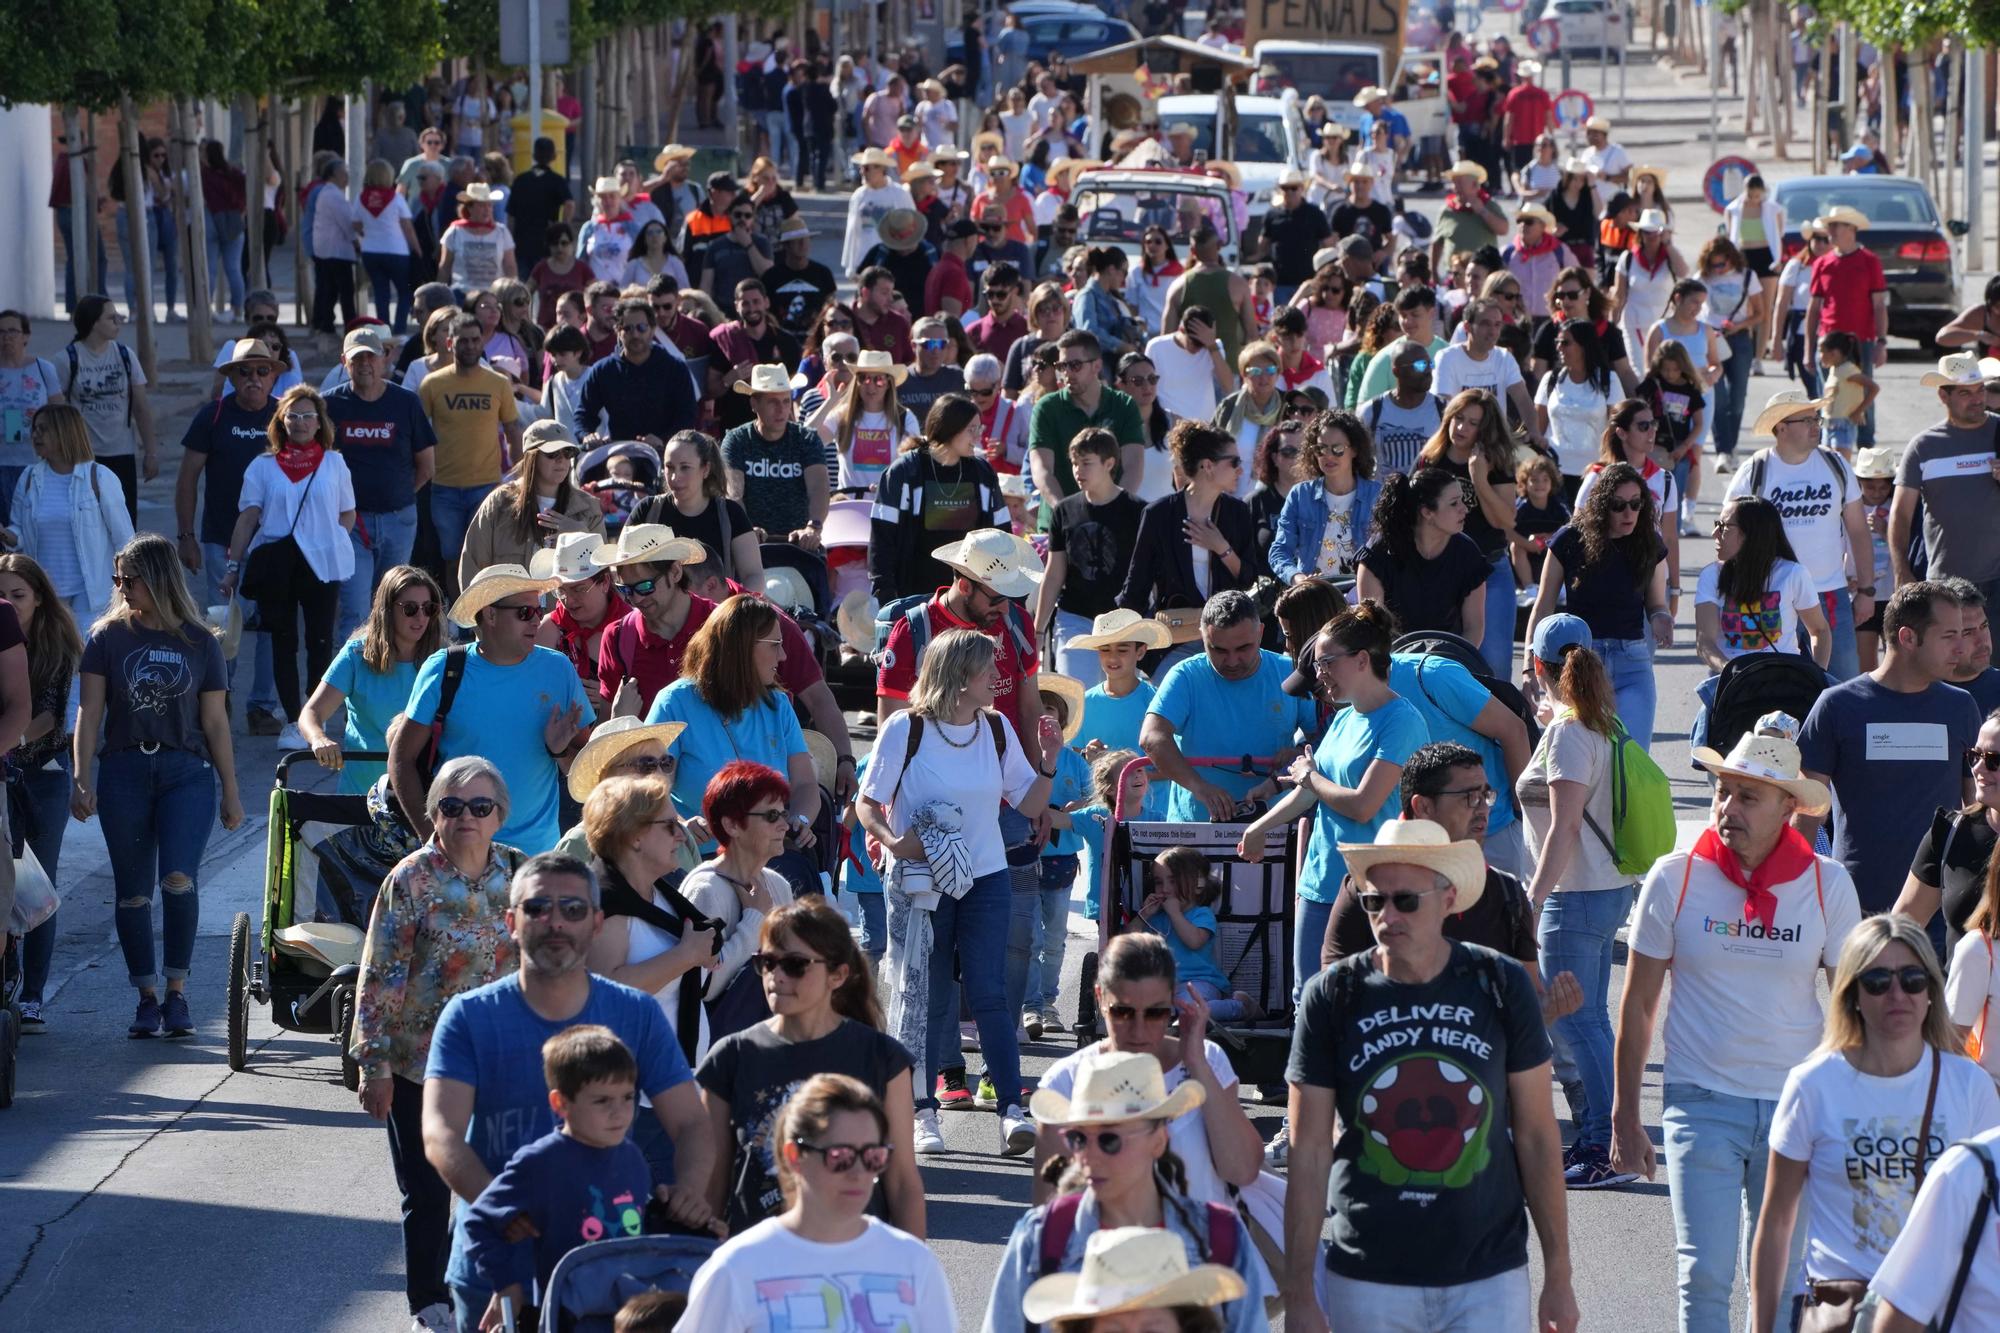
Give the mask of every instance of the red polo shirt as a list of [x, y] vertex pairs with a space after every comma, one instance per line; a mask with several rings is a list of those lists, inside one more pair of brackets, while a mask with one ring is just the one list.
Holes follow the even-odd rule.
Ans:
[[926, 279], [924, 297], [924, 314], [936, 314], [940, 312], [942, 299], [949, 298], [958, 300], [962, 311], [973, 309], [976, 303], [968, 271], [963, 259], [955, 254], [948, 252], [942, 255]]
[[1874, 340], [1886, 333], [1876, 329], [1872, 295], [1886, 290], [1885, 274], [1879, 258], [1871, 251], [1857, 245], [1856, 250], [1844, 255], [1834, 249], [1813, 262], [1810, 292], [1822, 302], [1819, 333], [1845, 331], [1864, 341]]
[[[995, 638], [998, 650], [995, 707], [1010, 719], [1025, 748], [1035, 735], [1023, 716], [1025, 700], [1019, 686], [1038, 672], [1039, 664], [1034, 644], [1033, 626], [1019, 602], [1011, 603], [1006, 614], [1016, 619], [1021, 641], [1028, 646], [1023, 654], [1016, 636], [1001, 623], [986, 632]], [[895, 623], [884, 646], [878, 675], [877, 694], [890, 698], [907, 700], [917, 678], [917, 656], [910, 651], [911, 630], [906, 618]], [[948, 630], [981, 628], [955, 616], [942, 601], [948, 589], [939, 589], [929, 603], [933, 637]], [[1033, 701], [1035, 716], [1040, 714], [1040, 700]]]
[[603, 629], [625, 615], [631, 609], [614, 591], [607, 595], [606, 615], [598, 626], [587, 628], [579, 624], [564, 605], [558, 602], [549, 619], [561, 635], [560, 648], [576, 667], [580, 678], [588, 685], [598, 681], [598, 645]]
[[[658, 637], [646, 626], [643, 613], [635, 609], [605, 623], [599, 641], [597, 677], [600, 696], [609, 704], [627, 675], [635, 678], [644, 708], [649, 709], [656, 694], [681, 676], [681, 664], [691, 638], [715, 609], [716, 603], [690, 593], [690, 609], [679, 632], [671, 640]], [[824, 677], [804, 634], [790, 617], [780, 611], [781, 637], [785, 658], [778, 671], [778, 682], [794, 699]], [[737, 592], [748, 591], [732, 583]], [[633, 661], [625, 660], [629, 650]], [[628, 623], [632, 629], [620, 631]]]
[[1553, 98], [1546, 90], [1534, 85], [1523, 84], [1513, 88], [1502, 101], [1506, 143], [1510, 146], [1531, 145], [1541, 133], [1550, 128]]
[[907, 365], [914, 361], [914, 352], [910, 338], [911, 321], [893, 310], [876, 317], [872, 323], [861, 318], [857, 311], [854, 333], [861, 351], [886, 351], [893, 361], [900, 365]]

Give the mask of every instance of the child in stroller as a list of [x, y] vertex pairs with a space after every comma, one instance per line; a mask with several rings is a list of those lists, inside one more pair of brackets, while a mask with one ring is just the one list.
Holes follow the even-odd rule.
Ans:
[[615, 442], [594, 448], [581, 457], [578, 468], [579, 484], [584, 491], [596, 497], [603, 511], [607, 537], [614, 539], [637, 505], [646, 498], [660, 493], [664, 474], [660, 454], [650, 444], [637, 440]]

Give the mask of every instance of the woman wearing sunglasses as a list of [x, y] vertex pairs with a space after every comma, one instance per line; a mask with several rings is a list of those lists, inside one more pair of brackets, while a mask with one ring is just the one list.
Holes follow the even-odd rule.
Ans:
[[566, 533], [587, 533], [601, 540], [605, 534], [603, 511], [596, 496], [574, 483], [574, 467], [580, 450], [574, 435], [558, 421], [543, 419], [528, 427], [522, 438], [520, 460], [509, 477], [483, 499], [467, 528], [458, 559], [460, 586], [468, 584], [479, 571], [497, 564], [529, 565], [536, 553]]
[[[920, 1185], [906, 1145], [893, 1142], [894, 1114], [864, 1080], [821, 1072], [803, 1081], [765, 1124], [770, 1133], [755, 1146], [762, 1176], [775, 1181], [775, 1196], [757, 1224], [732, 1236], [696, 1273], [679, 1326], [711, 1333], [778, 1333], [795, 1327], [785, 1302], [769, 1300], [764, 1284], [787, 1279], [817, 1291], [829, 1274], [870, 1273], [867, 1303], [872, 1327], [922, 1329], [954, 1327], [952, 1293], [937, 1258], [923, 1242]], [[916, 1229], [882, 1219], [873, 1207], [878, 1180], [885, 1195], [904, 1166], [919, 1192]], [[706, 1094], [709, 1065], [700, 1073]], [[788, 1077], [778, 1091], [792, 1087]]]
[[790, 788], [782, 774], [764, 764], [736, 759], [725, 765], [708, 783], [702, 801], [702, 823], [718, 848], [713, 856], [696, 866], [679, 885], [680, 892], [708, 919], [722, 928], [721, 950], [704, 984], [712, 1038], [719, 1040], [766, 1016], [769, 1011], [746, 964], [758, 945], [758, 932], [764, 917], [795, 899], [790, 880], [769, 865], [784, 853]]
[[515, 943], [504, 921], [511, 877], [525, 857], [518, 849], [494, 841], [510, 810], [507, 782], [490, 762], [473, 755], [446, 760], [430, 783], [425, 802], [433, 834], [389, 873], [377, 895], [362, 952], [352, 1051], [360, 1069], [359, 1101], [369, 1115], [387, 1125], [390, 1158], [402, 1200], [406, 1295], [411, 1316], [439, 1314], [432, 1307], [450, 1307], [444, 1278], [450, 1219], [450, 1192], [426, 1156], [422, 1140], [423, 1081], [432, 1034], [449, 999], [506, 975], [516, 965]]
[[[1815, 1054], [1789, 1072], [1771, 1124], [1768, 1165], [1751, 1254], [1751, 1328], [1766, 1333], [1793, 1318], [1792, 1287], [1783, 1285], [1796, 1253], [1794, 1234], [1803, 1200], [1807, 1329], [1852, 1327], [1829, 1318], [1854, 1311], [1906, 1221], [1924, 1177], [1947, 1146], [2000, 1124], [2000, 1097], [1989, 1074], [1960, 1053], [1960, 1036], [1947, 1009], [1946, 983], [1924, 929], [1909, 918], [1893, 914], [1864, 919], [1846, 938], [1830, 987], [1823, 1038]], [[1985, 999], [1983, 985], [1971, 999], [1974, 1011]]]
[[[1989, 863], [1994, 846], [2000, 843], [2000, 713], [1987, 715], [1966, 758], [1972, 782], [1972, 801], [1960, 809], [1939, 809], [1928, 832], [1919, 844], [1906, 882], [1892, 909], [1926, 926], [1941, 909], [1944, 914], [1947, 956], [1955, 979], [1960, 965], [1958, 951], [1973, 916], [1990, 897], [2000, 903], [2000, 882], [1989, 878]], [[1985, 914], [1988, 939], [2000, 921], [2000, 914], [1989, 909]], [[1986, 955], [1982, 946], [1975, 961], [1984, 967]], [[2000, 1042], [1996, 1042], [1995, 1064], [2000, 1066]]]
[[1517, 590], [1508, 545], [1514, 530], [1516, 487], [1513, 463], [1516, 450], [1499, 399], [1488, 389], [1468, 388], [1455, 393], [1442, 412], [1439, 428], [1418, 452], [1418, 468], [1439, 468], [1457, 479], [1466, 505], [1465, 536], [1473, 541], [1489, 567], [1485, 590], [1482, 636], [1473, 640], [1496, 675], [1504, 676], [1512, 659]]
[[[423, 569], [407, 565], [391, 569], [376, 589], [369, 616], [362, 627], [343, 644], [298, 716], [297, 730], [322, 767], [339, 773], [337, 792], [364, 793], [388, 770], [385, 761], [344, 763], [343, 751], [386, 751], [389, 726], [407, 704], [419, 664], [442, 646], [443, 593], [435, 580]], [[326, 720], [344, 708], [343, 736], [337, 741], [325, 731]]]
[[1233, 437], [1246, 464], [1236, 475], [1234, 496], [1247, 502], [1251, 489], [1248, 461], [1254, 458], [1266, 435], [1277, 425], [1284, 413], [1282, 355], [1276, 343], [1259, 339], [1243, 347], [1236, 360], [1243, 387], [1225, 397], [1218, 405], [1211, 424]]

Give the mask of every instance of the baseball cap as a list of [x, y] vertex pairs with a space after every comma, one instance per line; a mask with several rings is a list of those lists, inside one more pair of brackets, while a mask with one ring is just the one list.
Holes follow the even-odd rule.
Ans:
[[1546, 617], [1537, 624], [1532, 639], [1532, 650], [1537, 659], [1552, 665], [1560, 663], [1566, 649], [1574, 647], [1591, 647], [1593, 636], [1587, 622], [1580, 617], [1570, 613], [1557, 613]]

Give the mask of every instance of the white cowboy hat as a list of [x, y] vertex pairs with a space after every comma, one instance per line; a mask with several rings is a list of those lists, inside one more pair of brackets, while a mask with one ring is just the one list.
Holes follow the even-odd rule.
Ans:
[[1030, 1100], [1030, 1112], [1039, 1125], [1057, 1127], [1114, 1123], [1139, 1119], [1170, 1120], [1201, 1105], [1206, 1093], [1198, 1081], [1187, 1078], [1169, 1095], [1159, 1063], [1155, 1055], [1094, 1049], [1078, 1061], [1069, 1097], [1045, 1088], [1035, 1092]]
[[1385, 89], [1379, 86], [1371, 85], [1364, 87], [1353, 96], [1352, 105], [1359, 107], [1366, 107], [1369, 103], [1390, 98], [1391, 94]]
[[784, 610], [811, 609], [814, 604], [813, 592], [801, 570], [787, 566], [773, 565], [765, 569], [762, 593], [765, 600]]
[[1213, 1262], [1189, 1269], [1185, 1243], [1173, 1231], [1146, 1226], [1101, 1229], [1087, 1237], [1082, 1267], [1078, 1273], [1053, 1273], [1032, 1283], [1022, 1295], [1021, 1307], [1024, 1318], [1043, 1327], [1110, 1314], [1185, 1306], [1212, 1307], [1244, 1297], [1247, 1283], [1234, 1269]]
[[678, 722], [648, 723], [637, 717], [620, 716], [607, 719], [594, 728], [589, 740], [572, 761], [567, 780], [568, 790], [572, 798], [580, 802], [585, 801], [600, 781], [604, 773], [627, 750], [640, 743], [655, 739], [669, 748], [685, 728], [685, 724]]
[[822, 733], [816, 730], [807, 729], [802, 733], [813, 764], [818, 784], [830, 790], [835, 786], [837, 777], [838, 755], [833, 742]]
[[677, 537], [670, 526], [659, 524], [627, 524], [622, 529], [616, 542], [600, 542], [591, 553], [591, 564], [600, 569], [635, 563], [695, 563], [706, 559], [705, 547], [695, 539]]
[[1593, 131], [1609, 133], [1612, 128], [1611, 122], [1603, 116], [1593, 115], [1585, 120], [1583, 127], [1586, 132]]
[[1924, 373], [1919, 382], [1921, 387], [1929, 388], [1950, 387], [1969, 387], [1982, 385], [1988, 377], [1975, 354], [1953, 353], [1940, 358], [1935, 371]]
[[1769, 437], [1777, 424], [1807, 411], [1817, 416], [1826, 403], [1825, 398], [1809, 398], [1803, 390], [1787, 389], [1771, 394], [1763, 409], [1751, 425], [1750, 432], [1754, 437]]
[[900, 385], [908, 375], [908, 367], [897, 364], [885, 350], [865, 350], [858, 353], [853, 368], [854, 374], [873, 373], [888, 374], [895, 385]]
[[530, 576], [539, 579], [554, 579], [560, 584], [571, 584], [589, 580], [602, 571], [591, 562], [591, 555], [601, 541], [595, 534], [587, 532], [568, 532], [557, 537], [554, 547], [538, 549], [531, 556], [528, 567]]
[[1374, 170], [1364, 161], [1358, 159], [1348, 162], [1343, 174], [1344, 179], [1366, 179], [1373, 180], [1375, 176]]
[[1543, 65], [1538, 61], [1530, 59], [1518, 62], [1516, 69], [1517, 74], [1524, 78], [1538, 78], [1543, 71]]
[[1336, 844], [1357, 884], [1364, 884], [1371, 869], [1382, 864], [1410, 864], [1445, 875], [1457, 890], [1452, 912], [1462, 913], [1470, 909], [1483, 895], [1486, 877], [1485, 859], [1479, 844], [1471, 841], [1452, 841], [1442, 826], [1432, 821], [1416, 819], [1393, 819], [1381, 827], [1373, 843]]
[[896, 159], [881, 148], [871, 147], [851, 155], [850, 161], [854, 164], [862, 167], [877, 166], [893, 171], [897, 168]]
[[1871, 225], [1867, 216], [1851, 206], [1842, 204], [1834, 206], [1814, 220], [1824, 230], [1834, 224], [1843, 224], [1850, 225], [1862, 230], [1868, 229]]
[[1038, 690], [1055, 695], [1063, 700], [1066, 706], [1066, 720], [1063, 730], [1064, 742], [1074, 740], [1081, 729], [1087, 688], [1081, 681], [1069, 676], [1045, 671], [1035, 677]]
[[988, 528], [968, 533], [960, 541], [933, 551], [933, 559], [1006, 598], [1028, 597], [1040, 586], [1044, 572], [1041, 560], [1030, 543], [998, 529]]
[[1809, 815], [1824, 815], [1830, 807], [1830, 795], [1825, 785], [1801, 774], [1801, 752], [1796, 744], [1787, 739], [1750, 732], [1741, 736], [1727, 757], [1710, 747], [1695, 747], [1690, 754], [1693, 762], [1712, 773], [1733, 775], [1772, 784], [1798, 799], [1801, 811]]
[[1893, 446], [1858, 447], [1853, 464], [1853, 472], [1857, 479], [1890, 479], [1894, 477], [1899, 454]]
[[1483, 185], [1488, 182], [1488, 172], [1482, 165], [1469, 160], [1461, 159], [1451, 163], [1446, 172], [1447, 177], [1470, 176]]
[[1562, 163], [1562, 169], [1565, 173], [1581, 175], [1594, 175], [1598, 173], [1598, 168], [1594, 166], [1588, 161], [1578, 156], [1570, 156]]
[[835, 624], [844, 644], [859, 653], [866, 654], [875, 650], [875, 621], [880, 605], [867, 588], [854, 588], [842, 599], [836, 611]]
[[597, 177], [592, 188], [592, 194], [623, 194], [623, 187], [614, 175]]
[[1642, 211], [1634, 226], [1638, 232], [1665, 232], [1668, 226], [1664, 213], [1657, 208], [1647, 208]]
[[494, 204], [500, 201], [501, 196], [496, 196], [491, 185], [485, 182], [472, 182], [458, 193], [457, 202]]
[[1539, 205], [1533, 203], [1524, 205], [1517, 211], [1515, 221], [1522, 222], [1532, 220], [1541, 222], [1546, 226], [1553, 227], [1557, 220], [1549, 210]]
[[1159, 621], [1135, 611], [1121, 608], [1098, 615], [1093, 620], [1090, 633], [1067, 641], [1066, 646], [1075, 649], [1096, 649], [1123, 643], [1137, 643], [1148, 650], [1169, 647], [1171, 637], [1167, 627]]
[[577, 451], [580, 447], [572, 431], [559, 421], [552, 418], [545, 418], [529, 425], [523, 434], [522, 453], [556, 453], [566, 450]]
[[676, 143], [669, 143], [657, 154], [654, 160], [655, 169], [663, 171], [670, 161], [692, 159], [696, 154], [696, 149]]
[[259, 339], [244, 338], [235, 341], [232, 345], [229, 358], [217, 368], [225, 372], [241, 365], [256, 363], [278, 364], [279, 359], [267, 343]]
[[791, 377], [783, 365], [771, 364], [753, 365], [749, 380], [736, 382], [732, 387], [735, 394], [752, 395], [760, 393], [781, 394], [789, 399], [792, 391]]
[[1653, 165], [1640, 165], [1632, 169], [1631, 178], [1635, 185], [1640, 178], [1650, 176], [1655, 180], [1657, 188], [1663, 192], [1668, 174], [1664, 168]]
[[531, 592], [541, 595], [552, 591], [557, 584], [553, 578], [532, 576], [521, 564], [502, 563], [489, 566], [479, 571], [466, 585], [449, 610], [450, 619], [462, 628], [472, 628], [478, 613], [503, 598], [525, 592]]
[[1304, 173], [1295, 168], [1285, 168], [1278, 177], [1277, 186], [1281, 189], [1288, 187], [1303, 187], [1309, 183]]

